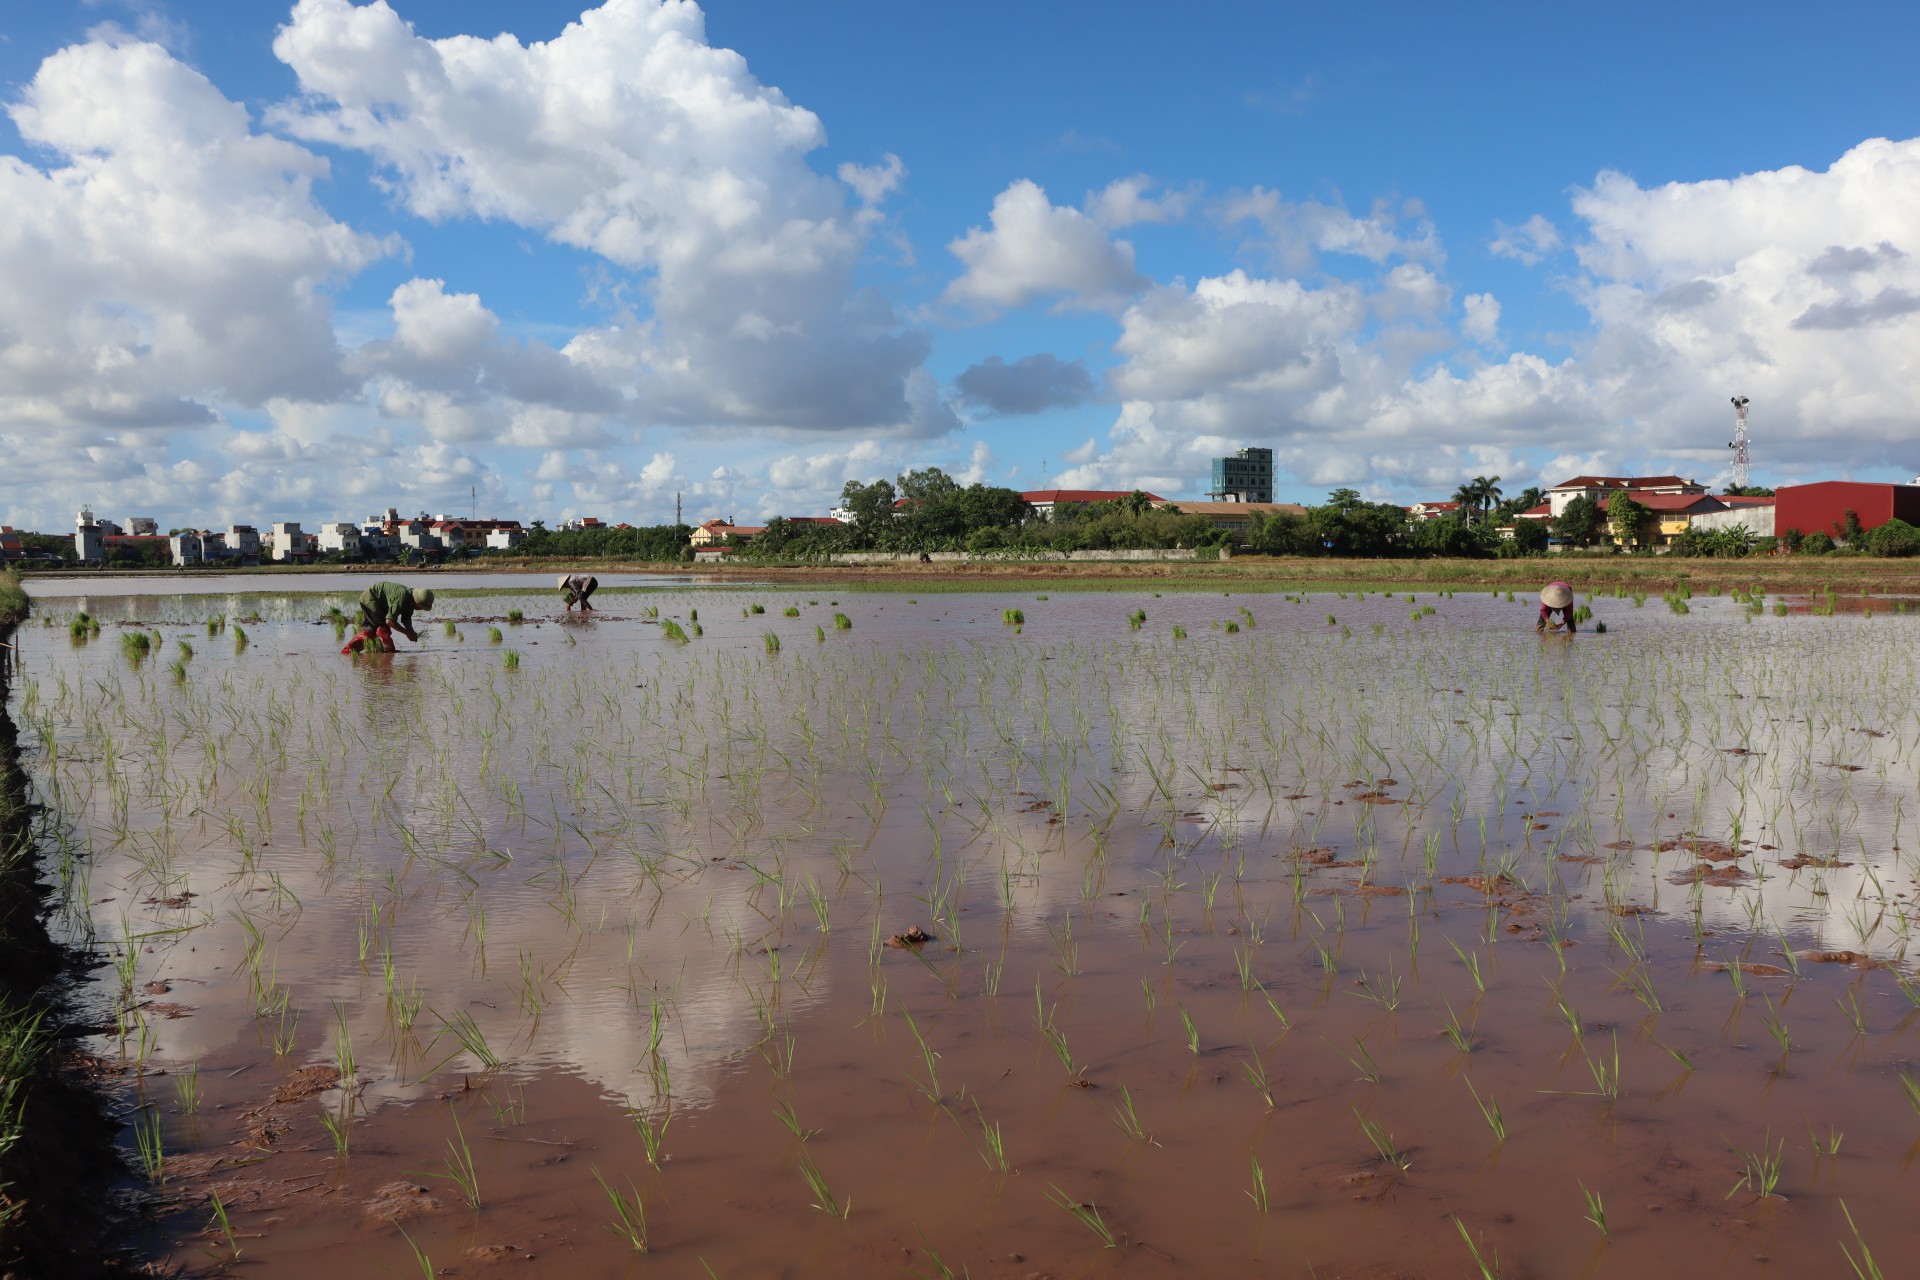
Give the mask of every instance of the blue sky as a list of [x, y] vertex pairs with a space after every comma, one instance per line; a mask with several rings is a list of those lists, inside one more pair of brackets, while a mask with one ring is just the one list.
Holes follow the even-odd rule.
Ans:
[[774, 4], [579, 4], [99, 3], [46, 4], [2, 19], [0, 266], [16, 284], [0, 322], [0, 521], [61, 528], [79, 502], [174, 523], [358, 517], [388, 505], [435, 510], [478, 505], [527, 517], [661, 520], [681, 493], [689, 517], [821, 512], [842, 483], [932, 464], [984, 482], [1202, 491], [1210, 455], [1244, 443], [1278, 450], [1283, 498], [1313, 500], [1339, 484], [1400, 501], [1445, 495], [1473, 474], [1500, 474], [1510, 490], [1589, 468], [1725, 477], [1729, 394], [1752, 395], [1757, 479], [1912, 478], [1920, 332], [1920, 96], [1911, 67], [1920, 11], [1905, 5], [1273, 6]]

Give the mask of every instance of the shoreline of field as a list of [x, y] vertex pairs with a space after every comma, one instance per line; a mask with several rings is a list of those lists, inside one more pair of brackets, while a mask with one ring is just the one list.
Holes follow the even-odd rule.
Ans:
[[0, 575], [0, 646], [0, 719], [0, 1079], [16, 1089], [3, 1110], [19, 1109], [16, 1139], [0, 1151], [0, 1192], [7, 1212], [0, 1213], [0, 1275], [109, 1276], [123, 1273], [108, 1253], [112, 1225], [108, 1194], [121, 1169], [112, 1145], [117, 1126], [107, 1115], [102, 1096], [88, 1085], [85, 1064], [63, 1045], [72, 1032], [63, 982], [84, 969], [84, 958], [55, 942], [44, 925], [51, 890], [40, 878], [40, 850], [34, 838], [35, 807], [7, 702], [13, 670], [13, 636], [30, 612], [30, 602], [12, 575]]
[[268, 565], [216, 570], [142, 569], [36, 571], [33, 579], [83, 582], [92, 577], [154, 578], [155, 582], [213, 575], [294, 582], [317, 573], [408, 579], [442, 579], [496, 573], [650, 574], [685, 579], [688, 585], [776, 585], [786, 582], [866, 588], [965, 591], [1049, 586], [1064, 589], [1126, 589], [1137, 583], [1157, 588], [1260, 591], [1425, 590], [1534, 590], [1548, 581], [1565, 580], [1582, 594], [1645, 593], [1721, 588], [1758, 589], [1768, 594], [1920, 595], [1920, 562], [1849, 556], [1677, 559], [1665, 556], [1579, 555], [1507, 560], [1248, 556], [1222, 561], [1002, 561], [860, 564], [751, 561], [693, 566], [681, 561], [563, 560], [491, 558], [438, 566]]

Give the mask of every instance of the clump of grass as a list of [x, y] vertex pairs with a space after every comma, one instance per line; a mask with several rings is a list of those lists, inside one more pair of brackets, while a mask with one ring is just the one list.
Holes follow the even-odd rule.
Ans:
[[817, 624], [815, 629], [816, 637], [816, 642], [825, 642], [825, 635], [824, 628]]
[[1224, 631], [1228, 634], [1237, 634], [1241, 631], [1238, 623], [1234, 621], [1227, 621], [1224, 625]]
[[609, 1183], [596, 1167], [592, 1169], [593, 1175], [612, 1205], [616, 1217], [608, 1229], [631, 1246], [636, 1252], [645, 1253], [649, 1251], [649, 1238], [644, 1206], [637, 1190], [629, 1179], [629, 1189], [624, 1193]]
[[763, 643], [766, 653], [770, 655], [779, 654], [781, 647], [780, 637], [774, 632], [769, 630], [763, 633]]
[[517, 650], [509, 649], [504, 652], [504, 668], [510, 671], [518, 669], [520, 664], [520, 655]]
[[153, 650], [152, 637], [144, 631], [132, 630], [121, 633], [120, 643], [123, 654], [138, 666]]
[[1048, 1188], [1048, 1198], [1093, 1232], [1103, 1243], [1103, 1247], [1110, 1249], [1119, 1247], [1120, 1242], [1117, 1236], [1101, 1217], [1097, 1205], [1090, 1202], [1080, 1202], [1069, 1196], [1050, 1182]]
[[1139, 631], [1142, 627], [1146, 619], [1146, 612], [1142, 609], [1133, 612], [1128, 618], [1130, 630]]
[[661, 622], [662, 634], [666, 639], [679, 643], [687, 643], [689, 638], [681, 626], [672, 619], [667, 619]]
[[242, 626], [236, 624], [232, 627], [234, 638], [234, 650], [236, 654], [244, 651], [250, 642], [247, 632]]
[[783, 610], [783, 616], [791, 618], [800, 617], [800, 611], [798, 607], [790, 606]]
[[835, 612], [833, 619], [835, 630], [845, 631], [851, 629], [852, 625], [851, 619], [845, 613]]
[[1024, 612], [1018, 608], [1004, 608], [1002, 615], [1002, 620], [1004, 624], [1019, 626], [1024, 624]]
[[502, 643], [504, 638], [502, 631], [496, 626], [488, 626], [488, 643], [496, 645]]
[[1176, 624], [1171, 629], [1172, 638], [1176, 640], [1182, 640], [1187, 638], [1187, 633], [1184, 627]]
[[507, 620], [510, 625], [520, 625], [524, 620], [524, 614], [522, 610], [514, 607], [507, 612]]

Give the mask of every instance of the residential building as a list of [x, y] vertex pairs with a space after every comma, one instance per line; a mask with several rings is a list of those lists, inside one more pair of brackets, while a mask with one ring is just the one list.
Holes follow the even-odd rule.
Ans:
[[74, 540], [76, 560], [83, 563], [103, 561], [105, 555], [104, 532], [91, 509], [84, 507], [78, 511]]
[[299, 522], [276, 522], [271, 526], [269, 541], [271, 561], [284, 563], [308, 559], [314, 554], [315, 542], [314, 536], [303, 532]]
[[731, 538], [748, 540], [764, 531], [764, 526], [738, 526], [729, 518], [710, 520], [695, 528], [689, 538], [689, 544], [696, 548], [723, 545]]
[[397, 544], [396, 551], [402, 548], [409, 549], [422, 556], [438, 555], [445, 549], [441, 539], [432, 531], [429, 522], [420, 520], [403, 520], [396, 525], [393, 534]]
[[562, 523], [559, 527], [559, 531], [568, 532], [575, 532], [599, 529], [606, 527], [601, 520], [595, 517], [588, 516], [570, 518]]
[[829, 519], [842, 524], [852, 524], [855, 520], [855, 513], [849, 508], [842, 506], [833, 508], [829, 511]]
[[484, 535], [486, 549], [503, 551], [515, 549], [524, 541], [524, 533], [517, 522], [503, 522], [502, 526], [487, 530]]
[[1920, 484], [1905, 484], [1827, 481], [1779, 488], [1776, 497], [1776, 524], [1782, 535], [1790, 528], [1805, 534], [1820, 532], [1839, 538], [1845, 533], [1847, 512], [1852, 510], [1862, 530], [1870, 530], [1896, 518], [1920, 527]]
[[173, 564], [177, 567], [200, 564], [204, 562], [204, 541], [199, 532], [189, 529], [183, 529], [169, 536], [169, 547]]
[[229, 525], [224, 538], [228, 558], [240, 559], [244, 563], [257, 563], [261, 554], [262, 546], [257, 529], [252, 525]]
[[[1117, 491], [1074, 489], [1050, 489], [1024, 492], [1022, 497], [1039, 517], [1050, 519], [1057, 505], [1067, 505], [1117, 501], [1131, 497], [1134, 491]], [[1167, 501], [1156, 494], [1144, 493], [1145, 498], [1155, 506]]]
[[1628, 496], [1649, 510], [1651, 527], [1642, 532], [1643, 544], [1656, 548], [1664, 547], [1676, 536], [1687, 531], [1695, 517], [1726, 510], [1725, 503], [1717, 497], [1704, 493], [1673, 493], [1631, 489]]
[[1623, 490], [1644, 493], [1672, 495], [1704, 494], [1707, 487], [1674, 475], [1625, 477], [1580, 475], [1547, 490], [1551, 518], [1558, 518], [1575, 497], [1588, 497], [1603, 507], [1613, 492]]
[[24, 542], [11, 525], [0, 525], [0, 561], [20, 560], [26, 558]]
[[1461, 504], [1453, 501], [1415, 503], [1407, 509], [1411, 520], [1421, 521], [1438, 519], [1457, 513]]
[[359, 539], [360, 553], [363, 560], [390, 560], [397, 551], [398, 542], [382, 523], [367, 522], [359, 525]]
[[320, 554], [338, 554], [349, 559], [358, 559], [362, 557], [361, 530], [356, 524], [349, 522], [331, 522], [322, 525], [317, 534], [317, 548]]
[[131, 516], [126, 520], [125, 533], [134, 536], [154, 536], [159, 534], [157, 519], [150, 517]]
[[1273, 503], [1273, 449], [1248, 447], [1239, 449], [1232, 455], [1212, 460], [1212, 486], [1207, 495], [1214, 502], [1240, 503]]

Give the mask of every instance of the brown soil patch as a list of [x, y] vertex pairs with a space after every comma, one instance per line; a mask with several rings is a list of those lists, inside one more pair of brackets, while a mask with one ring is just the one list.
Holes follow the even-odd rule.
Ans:
[[1843, 868], [1853, 866], [1851, 862], [1843, 861], [1836, 857], [1823, 858], [1804, 854], [1798, 854], [1791, 858], [1779, 861], [1777, 865], [1787, 869], [1797, 870], [1809, 867], [1826, 868]]
[[362, 1204], [367, 1216], [391, 1222], [399, 1222], [437, 1211], [441, 1208], [441, 1202], [422, 1185], [394, 1181], [379, 1188]]

